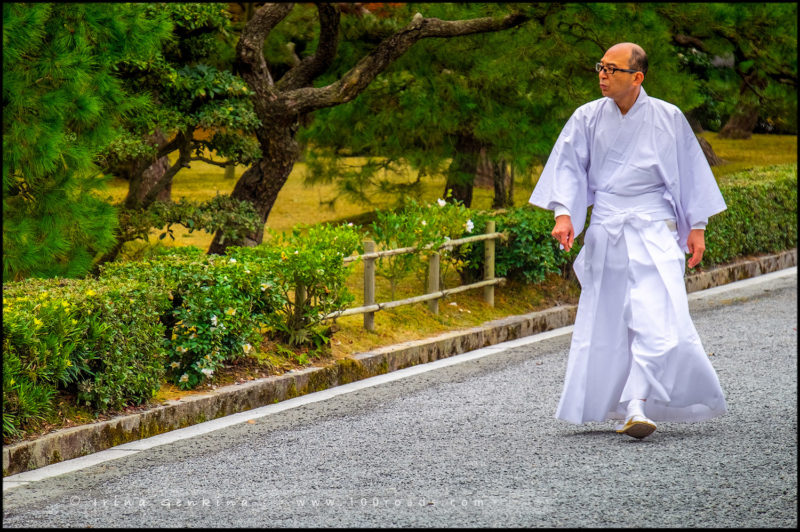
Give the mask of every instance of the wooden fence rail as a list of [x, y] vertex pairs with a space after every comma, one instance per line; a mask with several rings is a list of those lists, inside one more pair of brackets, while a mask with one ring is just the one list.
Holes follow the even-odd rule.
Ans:
[[[505, 283], [506, 278], [495, 278], [495, 239], [508, 239], [508, 234], [495, 232], [495, 221], [487, 221], [486, 234], [451, 240], [438, 247], [436, 252], [430, 255], [428, 267], [428, 285], [426, 294], [400, 300], [376, 303], [375, 298], [375, 262], [377, 258], [420, 251], [416, 246], [375, 252], [375, 241], [364, 240], [364, 255], [343, 258], [344, 264], [359, 259], [364, 260], [364, 306], [331, 313], [325, 316], [326, 319], [362, 313], [364, 317], [364, 328], [369, 331], [374, 331], [374, 315], [376, 311], [427, 301], [430, 311], [438, 315], [438, 302], [442, 297], [472, 289], [484, 288], [484, 299], [490, 306], [494, 306], [494, 285]], [[439, 251], [460, 245], [480, 241], [486, 241], [484, 259], [484, 280], [466, 285], [444, 290], [439, 290]], [[421, 249], [431, 249], [430, 245]]]

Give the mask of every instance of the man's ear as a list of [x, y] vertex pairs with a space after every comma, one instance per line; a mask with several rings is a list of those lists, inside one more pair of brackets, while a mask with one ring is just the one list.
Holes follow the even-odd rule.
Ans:
[[636, 72], [634, 75], [634, 82], [636, 82], [640, 86], [643, 82], [644, 78], [644, 74], [641, 72]]

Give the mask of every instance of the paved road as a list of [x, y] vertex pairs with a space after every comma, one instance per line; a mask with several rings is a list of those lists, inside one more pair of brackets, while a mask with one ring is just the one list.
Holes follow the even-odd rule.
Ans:
[[611, 422], [575, 426], [554, 419], [571, 337], [567, 334], [284, 411], [204, 435], [153, 448], [77, 471], [3, 491], [3, 525], [10, 527], [223, 527], [236, 526], [283, 527], [631, 527], [797, 527], [797, 280], [796, 274], [765, 285], [701, 298], [693, 304], [693, 319], [723, 385], [730, 411], [726, 416], [700, 424], [659, 423], [659, 431], [642, 441], [613, 433]]

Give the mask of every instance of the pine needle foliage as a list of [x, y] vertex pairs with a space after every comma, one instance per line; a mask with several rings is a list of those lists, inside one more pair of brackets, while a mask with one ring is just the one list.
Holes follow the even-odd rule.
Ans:
[[92, 193], [104, 184], [93, 163], [96, 154], [114, 135], [119, 119], [147, 105], [146, 99], [126, 93], [112, 73], [111, 66], [126, 58], [151, 56], [171, 29], [164, 19], [145, 18], [142, 4], [41, 3], [3, 3], [3, 282], [31, 277], [76, 277], [86, 274], [97, 255], [112, 246], [116, 217], [115, 210]]

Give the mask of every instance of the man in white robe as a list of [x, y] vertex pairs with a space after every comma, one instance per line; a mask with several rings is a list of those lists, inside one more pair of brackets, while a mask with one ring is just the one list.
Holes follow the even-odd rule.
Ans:
[[642, 85], [647, 69], [647, 57], [639, 45], [622, 42], [610, 48], [597, 65], [602, 98], [578, 107], [562, 130], [530, 199], [530, 203], [555, 212], [553, 235], [567, 252], [584, 227], [588, 208], [593, 205], [590, 223], [574, 268], [582, 288], [570, 350], [564, 386], [555, 417], [577, 424], [621, 418], [617, 431], [641, 439], [656, 430], [655, 421], [703, 421], [726, 413], [726, 405], [719, 381], [690, 318], [684, 280], [685, 252], [691, 253], [690, 268], [700, 263], [705, 248], [704, 229], [709, 217], [727, 208], [705, 157], [683, 113], [676, 106], [647, 95]]

